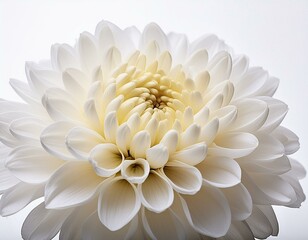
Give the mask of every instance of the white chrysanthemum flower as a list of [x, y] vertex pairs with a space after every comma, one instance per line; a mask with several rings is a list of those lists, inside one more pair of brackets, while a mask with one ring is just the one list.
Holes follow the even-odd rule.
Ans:
[[231, 53], [231, 49], [215, 36], [209, 34], [190, 43], [184, 34], [170, 33], [166, 35], [156, 24], [148, 24], [141, 34], [134, 26], [123, 30], [108, 22], [101, 22], [97, 27], [94, 35], [86, 32], [81, 34], [75, 47], [58, 43], [51, 48], [51, 61], [25, 64], [28, 84], [14, 79], [10, 83], [25, 103], [0, 100], [0, 135], [1, 143], [0, 190], [1, 195], [0, 210], [3, 217], [16, 213], [32, 201], [43, 196], [45, 200], [33, 210], [26, 219], [22, 228], [22, 238], [27, 239], [52, 239], [60, 230], [60, 239], [232, 239], [236, 240], [243, 239], [265, 238], [278, 233], [278, 224], [271, 205], [299, 207], [305, 197], [298, 180], [306, 174], [300, 163], [287, 156], [299, 150], [298, 136], [280, 125], [288, 109], [286, 104], [272, 97], [278, 85], [278, 81], [261, 68], [248, 66], [248, 58]]

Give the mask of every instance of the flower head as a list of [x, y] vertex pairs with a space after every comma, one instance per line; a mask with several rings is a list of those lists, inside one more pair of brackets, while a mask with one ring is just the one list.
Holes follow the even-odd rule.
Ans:
[[0, 203], [0, 211], [3, 216], [14, 214], [35, 199], [44, 196], [44, 201], [33, 210], [26, 219], [22, 229], [23, 239], [50, 239], [60, 231], [60, 239], [189, 239], [208, 238], [245, 239], [264, 238], [278, 233], [278, 224], [271, 205], [298, 207], [305, 198], [298, 180], [306, 174], [300, 163], [287, 156], [299, 150], [298, 136], [280, 125], [288, 109], [286, 104], [272, 97], [278, 86], [278, 81], [261, 68], [249, 66], [247, 57], [234, 54], [231, 49], [215, 36], [209, 35], [190, 42], [184, 34], [171, 33], [167, 35], [155, 24], [148, 24], [141, 34], [134, 26], [123, 30], [106, 21], [99, 23], [94, 35], [86, 32], [81, 34], [75, 47], [60, 43], [52, 46], [50, 62], [26, 63], [27, 83], [11, 79], [11, 85], [24, 102], [0, 101], [1, 160], [0, 171], [0, 190], [3, 194]]

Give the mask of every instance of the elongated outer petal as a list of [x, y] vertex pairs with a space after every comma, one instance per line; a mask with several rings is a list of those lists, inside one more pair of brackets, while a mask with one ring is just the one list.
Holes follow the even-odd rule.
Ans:
[[150, 165], [152, 169], [156, 169], [164, 166], [167, 162], [169, 158], [169, 153], [167, 147], [161, 144], [158, 144], [148, 149], [146, 153], [146, 158]]
[[130, 145], [130, 153], [133, 157], [138, 158], [145, 158], [146, 156], [146, 150], [150, 148], [151, 140], [150, 136], [148, 132], [144, 130], [137, 133], [133, 138]]
[[258, 144], [258, 139], [253, 135], [249, 133], [244, 133], [230, 132], [232, 133], [228, 133], [224, 134], [218, 138], [216, 138], [215, 142], [209, 149], [209, 155], [218, 156], [226, 156], [232, 158], [237, 158], [245, 156], [249, 154], [255, 150], [257, 148]]
[[231, 128], [235, 131], [246, 131], [251, 132], [257, 130], [263, 125], [267, 118], [269, 113], [269, 110], [267, 104], [263, 101], [256, 99], [242, 99], [235, 103], [234, 103], [237, 108], [238, 112], [236, 120]]
[[43, 188], [44, 190], [43, 185], [38, 184], [36, 185], [32, 185], [21, 182], [5, 192], [2, 196], [0, 202], [0, 212], [1, 216], [8, 216], [13, 214], [19, 211], [32, 201], [42, 196], [43, 196], [44, 193]]
[[90, 154], [90, 162], [92, 165], [96, 173], [100, 176], [105, 177], [109, 177], [121, 170], [121, 166], [124, 160], [124, 156], [118, 149], [116, 145], [110, 143], [106, 143], [104, 144], [100, 144], [93, 148]]
[[193, 145], [192, 145], [184, 149], [179, 150], [181, 151], [176, 152], [170, 156], [170, 160], [173, 161], [178, 161], [191, 165], [195, 165], [201, 162], [205, 159], [207, 152], [207, 145], [204, 143], [198, 143]]
[[61, 209], [79, 205], [90, 200], [95, 194], [99, 185], [103, 180], [102, 178], [96, 175], [90, 163], [84, 162], [79, 162], [73, 161], [67, 163], [57, 170], [52, 176], [47, 183], [45, 187], [45, 202], [46, 208], [51, 209]]
[[23, 239], [28, 240], [34, 240], [51, 239], [57, 234], [61, 227], [63, 223], [72, 211], [74, 209], [51, 210], [45, 208], [45, 204], [43, 202], [31, 211], [24, 222], [22, 227], [21, 234]]
[[76, 160], [76, 159], [68, 150], [65, 143], [65, 139], [67, 134], [72, 128], [76, 126], [75, 123], [70, 122], [66, 121], [59, 121], [61, 122], [56, 122], [51, 124], [47, 127], [45, 128], [41, 134], [40, 139], [42, 145], [46, 151], [55, 156], [61, 159], [66, 160]]
[[102, 236], [107, 239], [117, 240], [121, 240], [125, 239], [126, 240], [135, 239], [133, 236], [135, 233], [137, 229], [138, 225], [138, 218], [134, 217], [132, 221], [124, 226], [120, 229], [115, 231], [112, 231], [102, 224], [99, 218], [98, 213], [96, 210], [95, 212], [85, 219], [85, 222], [82, 227], [81, 232], [82, 230], [81, 239], [86, 240], [90, 239], [93, 240], [101, 240]]
[[221, 157], [211, 156], [213, 157], [208, 157], [201, 163], [196, 166], [201, 173], [204, 180], [211, 185], [215, 187], [222, 188], [228, 188], [237, 185], [241, 180], [241, 169], [237, 162], [230, 158], [225, 157]]
[[88, 160], [90, 151], [97, 145], [103, 142], [105, 142], [104, 141], [103, 137], [96, 132], [90, 129], [83, 127], [75, 127], [69, 131], [66, 137], [66, 145], [69, 151], [77, 158]]
[[[187, 237], [180, 219], [169, 209], [163, 212], [159, 213], [157, 213], [144, 209], [142, 212], [142, 220], [145, 230], [151, 239], [156, 240], [162, 240], [177, 239], [182, 240], [187, 239]], [[163, 219], [164, 221], [161, 220]]]
[[287, 155], [295, 153], [299, 148], [300, 147], [299, 140], [298, 136], [290, 130], [284, 127], [280, 126], [279, 126], [272, 132], [272, 136], [273, 136], [281, 142], [284, 146], [285, 150], [285, 154], [287, 154]]
[[224, 237], [219, 238], [219, 240], [228, 240], [232, 239], [241, 240], [255, 240], [255, 238], [248, 224], [244, 221], [232, 221], [232, 222], [229, 229], [227, 233]]
[[250, 215], [252, 211], [253, 205], [252, 199], [249, 192], [248, 191], [242, 183], [239, 184], [234, 186], [230, 188], [225, 188], [220, 190], [223, 192], [229, 203], [230, 208], [232, 217], [232, 220], [241, 221], [247, 219]]
[[[262, 206], [255, 205], [252, 212], [251, 216], [246, 220], [246, 222], [249, 226], [255, 237], [260, 239], [264, 239], [270, 236], [271, 235], [276, 236], [278, 233], [278, 224], [274, 213], [271, 206], [263, 206], [266, 208], [260, 207]], [[271, 212], [264, 214], [266, 213], [262, 211], [271, 211]]]
[[31, 183], [35, 184], [40, 183], [47, 181], [54, 171], [65, 162], [52, 156], [45, 152], [41, 147], [37, 147], [24, 145], [16, 148], [9, 154], [6, 164], [6, 166], [11, 172], [15, 176], [24, 182]]
[[35, 117], [23, 117], [12, 121], [10, 125], [10, 131], [13, 136], [22, 140], [33, 141], [39, 141], [39, 137], [42, 131], [46, 126], [49, 123], [47, 122]]
[[[185, 214], [189, 222], [194, 229], [201, 234], [216, 238], [224, 236], [227, 232], [230, 226], [231, 222], [231, 214], [227, 199], [220, 190], [205, 183], [203, 183], [201, 190], [193, 196], [186, 195], [182, 195], [180, 197]], [[199, 207], [202, 206], [202, 208]]]
[[10, 84], [17, 94], [25, 101], [30, 104], [36, 104], [36, 106], [39, 102], [39, 96], [33, 91], [30, 88], [27, 84], [21, 81], [14, 79], [10, 79]]
[[125, 180], [120, 177], [116, 177], [114, 178], [108, 179], [104, 182], [100, 191], [99, 199], [98, 204], [98, 213], [100, 221], [106, 226], [109, 230], [114, 231], [118, 230], [125, 226], [128, 222], [132, 220], [139, 210], [141, 205], [141, 201], [136, 188], [134, 185]]
[[[88, 217], [94, 213], [94, 211], [97, 215], [97, 197], [96, 197], [90, 201], [89, 202], [77, 207], [73, 211], [65, 221], [62, 226], [60, 231], [59, 240], [67, 240], [72, 239], [81, 240], [82, 234], [82, 227], [85, 223]], [[98, 222], [100, 223], [99, 219]]]
[[153, 212], [159, 213], [165, 210], [170, 207], [173, 201], [173, 190], [171, 186], [165, 178], [160, 175], [155, 171], [152, 170], [147, 178], [142, 184], [138, 185], [138, 190], [140, 194], [142, 200], [142, 204], [148, 209]]
[[201, 187], [202, 183], [202, 176], [198, 169], [194, 167], [184, 163], [176, 161], [171, 161], [173, 162], [168, 162], [165, 167], [161, 169], [161, 173], [165, 176], [174, 189], [176, 191], [183, 194], [188, 194], [192, 195], [199, 191]]

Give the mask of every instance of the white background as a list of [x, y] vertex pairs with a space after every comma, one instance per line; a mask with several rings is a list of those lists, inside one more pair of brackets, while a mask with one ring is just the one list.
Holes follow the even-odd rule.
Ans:
[[[24, 62], [49, 58], [50, 45], [57, 42], [73, 44], [82, 31], [88, 31], [93, 32], [96, 25], [102, 19], [108, 20], [123, 28], [134, 24], [141, 29], [149, 22], [157, 22], [166, 32], [173, 31], [186, 33], [191, 40], [204, 33], [214, 33], [231, 45], [237, 53], [244, 53], [250, 57], [251, 65], [261, 66], [280, 79], [280, 86], [275, 96], [288, 104], [290, 109], [288, 114], [283, 123], [299, 135], [301, 142], [301, 149], [293, 156], [298, 159], [308, 168], [308, 114], [307, 110], [308, 98], [308, 1], [281, 0], [273, 1], [266, 0], [252, 1], [243, 0], [233, 1], [196, 1], [162, 1], [158, 0], [150, 1], [120, 1], [116, 0], [108, 1], [80, 1], [76, 0], [56, 1], [33, 1], [0, 0], [0, 98], [13, 99], [17, 98], [8, 83], [9, 78], [17, 78], [25, 81]], [[302, 240], [308, 236], [308, 204], [306, 201], [300, 209], [276, 208], [280, 226], [280, 235], [276, 239], [287, 240], [291, 239]], [[31, 206], [15, 216], [0, 219], [0, 238], [6, 240], [20, 240], [20, 228], [25, 217], [33, 206]], [[308, 194], [308, 178], [302, 181], [304, 189]]]

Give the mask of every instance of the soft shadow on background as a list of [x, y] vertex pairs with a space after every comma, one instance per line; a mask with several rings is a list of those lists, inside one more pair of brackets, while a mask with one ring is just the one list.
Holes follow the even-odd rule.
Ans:
[[[110, 1], [70, 0], [62, 1], [58, 0], [48, 1], [30, 0], [26, 1], [18, 0], [0, 0], [0, 98], [13, 100], [18, 98], [9, 85], [9, 78], [16, 78], [25, 81], [24, 62], [49, 58], [50, 46], [55, 42], [74, 44], [80, 32], [87, 31], [93, 33], [97, 23], [103, 19], [108, 20], [123, 28], [135, 24], [140, 30], [149, 22], [157, 22], [166, 32], [173, 31], [186, 33], [191, 41], [203, 33], [214, 33], [235, 49], [235, 53], [243, 53], [249, 56], [251, 66], [261, 66], [274, 76], [280, 78], [280, 86], [275, 97], [284, 101], [289, 105], [289, 112], [282, 125], [286, 126], [299, 135], [302, 148], [293, 157], [300, 160], [303, 165], [308, 169], [308, 106], [308, 1], [277, 0], [273, 1], [264, 0], [256, 1], [241, 0], [225, 1], [218, 0], [170, 1], [157, 0], [151, 1], [140, 1], [116, 0]], [[305, 240], [308, 234], [308, 202], [304, 202], [300, 209], [290, 209], [279, 207], [275, 208], [280, 225], [280, 232], [279, 237], [269, 239], [290, 240], [288, 239]], [[24, 219], [34, 205], [32, 204], [16, 215], [6, 218], [0, 218], [0, 238], [6, 240], [21, 240], [20, 228]], [[308, 193], [308, 177], [302, 183], [305, 192]]]

